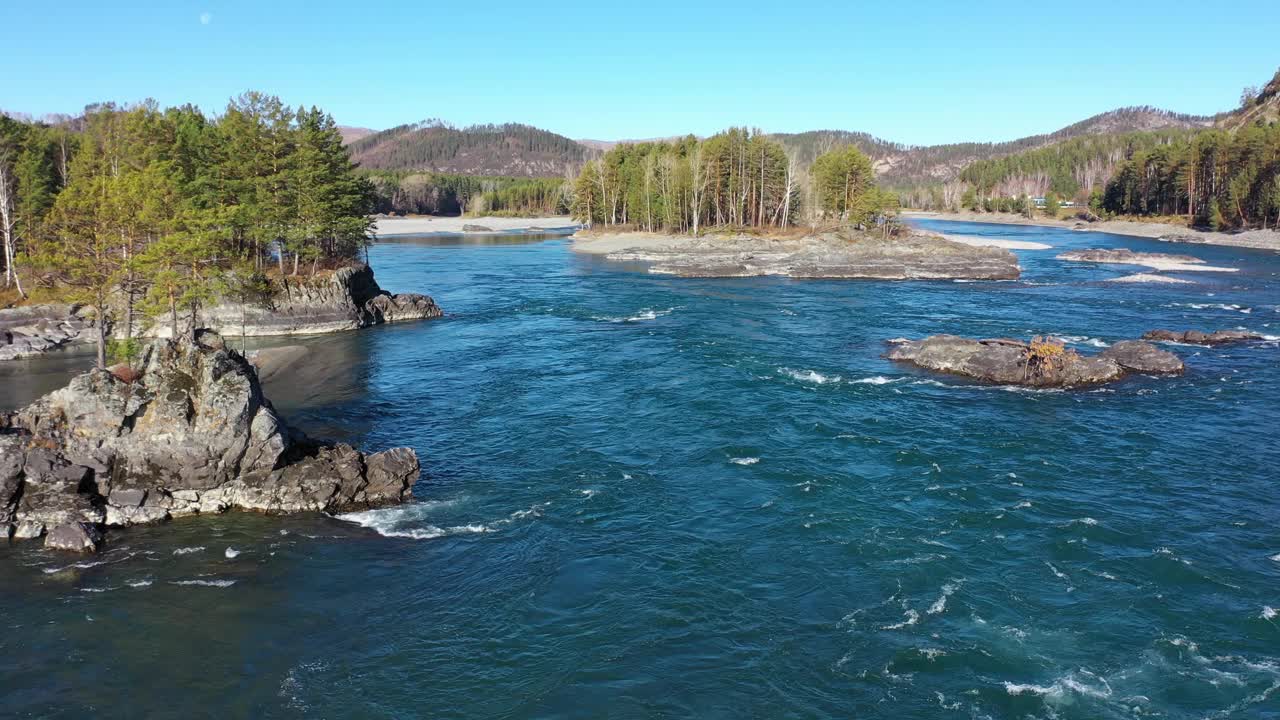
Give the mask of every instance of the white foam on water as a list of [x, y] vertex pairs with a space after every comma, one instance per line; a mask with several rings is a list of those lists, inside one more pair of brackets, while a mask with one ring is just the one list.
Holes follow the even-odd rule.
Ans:
[[1054, 575], [1056, 577], [1064, 581], [1068, 584], [1068, 592], [1072, 592], [1075, 589], [1071, 582], [1069, 576], [1062, 572], [1051, 563], [1047, 561], [1045, 563], [1050, 569]]
[[945, 695], [940, 692], [935, 692], [940, 707], [945, 710], [956, 711], [960, 710], [962, 706], [962, 702], [960, 700], [953, 703], [947, 703]]
[[191, 546], [189, 547], [182, 547], [174, 550], [172, 554], [176, 556], [185, 555], [205, 551], [205, 546]]
[[1276, 618], [1278, 612], [1273, 608], [1269, 606], [1264, 606], [1261, 613], [1261, 618], [1270, 620]]
[[594, 489], [581, 489], [577, 491], [587, 499], [591, 499], [598, 494], [598, 490]]
[[423, 540], [455, 535], [475, 534], [496, 532], [500, 528], [525, 518], [540, 516], [541, 510], [551, 503], [538, 503], [527, 509], [514, 512], [507, 517], [488, 523], [472, 523], [445, 527], [429, 524], [405, 527], [406, 523], [419, 522], [425, 519], [423, 511], [437, 506], [441, 503], [418, 503], [413, 505], [341, 514], [335, 518], [371, 529], [383, 536]]
[[1024, 500], [1016, 504], [1012, 509], [1023, 509], [1032, 507], [1032, 502]]
[[1085, 517], [1072, 520], [1070, 524], [1080, 524], [1088, 526], [1094, 526], [1098, 525], [1098, 521], [1091, 517]]
[[897, 382], [907, 379], [904, 377], [892, 378], [884, 376], [872, 376], [851, 381], [852, 383], [857, 384], [883, 385]]
[[42, 573], [47, 574], [52, 574], [71, 569], [87, 569], [102, 565], [107, 564], [107, 560], [99, 560], [95, 561], [84, 561], [74, 563], [64, 566], [49, 568], [42, 568]]
[[922, 655], [931, 661], [937, 660], [936, 658], [947, 655], [946, 651], [938, 648], [917, 648], [917, 651]]
[[1280, 553], [1277, 553], [1277, 554], [1270, 557], [1269, 559], [1275, 562], [1276, 562], [1280, 563]]
[[225, 550], [224, 554], [227, 559], [233, 559], [240, 555], [241, 551], [234, 549], [228, 546]]
[[86, 587], [84, 588], [79, 588], [80, 592], [89, 593], [105, 593], [115, 588], [109, 587]]
[[1004, 682], [1004, 688], [1009, 695], [1038, 695], [1053, 703], [1069, 700], [1068, 695], [1076, 695], [1098, 699], [1106, 699], [1111, 697], [1112, 689], [1105, 679], [1087, 671], [1081, 670], [1080, 674], [1089, 678], [1088, 683], [1073, 672], [1055, 681], [1050, 685], [1024, 684]]
[[149, 579], [142, 579], [144, 580], [128, 581], [126, 584], [133, 588], [137, 588], [148, 587], [152, 585], [153, 581]]
[[779, 367], [778, 372], [799, 381], [822, 385], [832, 383], [839, 383], [842, 378], [838, 375], [824, 375], [813, 370], [795, 370], [784, 367]]
[[194, 586], [217, 587], [224, 588], [234, 585], [238, 581], [231, 579], [218, 579], [214, 580], [198, 579], [192, 579], [190, 580], [170, 581], [170, 584], [182, 586]]
[[736, 457], [730, 459], [730, 462], [739, 465], [747, 466], [756, 464], [760, 461], [760, 457]]
[[941, 594], [928, 609], [927, 613], [931, 615], [939, 614], [945, 611], [948, 599], [957, 590], [958, 585], [954, 583], [946, 583], [941, 590]]
[[593, 319], [606, 322], [615, 323], [632, 323], [653, 320], [671, 314], [676, 308], [672, 307], [664, 310], [658, 310], [647, 308], [628, 316], [593, 316]]
[[1245, 314], [1251, 314], [1252, 308], [1230, 303], [1174, 303], [1169, 307], [1183, 307], [1200, 310], [1209, 309], [1213, 309], [1238, 312]]
[[920, 616], [918, 612], [912, 609], [907, 609], [904, 613], [905, 620], [899, 623], [882, 626], [883, 630], [897, 630], [916, 625], [919, 622]]

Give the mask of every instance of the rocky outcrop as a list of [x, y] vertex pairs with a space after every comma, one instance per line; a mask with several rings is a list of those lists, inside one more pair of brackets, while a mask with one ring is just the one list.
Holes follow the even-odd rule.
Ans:
[[[314, 279], [293, 278], [264, 305], [221, 304], [202, 311], [201, 324], [229, 336], [243, 333], [250, 336], [325, 333], [362, 328], [383, 323], [441, 317], [442, 311], [430, 297], [415, 293], [392, 294], [379, 287], [371, 267], [361, 264], [340, 269], [328, 276]], [[162, 336], [170, 329], [161, 322], [154, 330]]]
[[1149, 340], [1211, 346], [1242, 342], [1264, 340], [1265, 336], [1250, 331], [1238, 330], [1218, 330], [1207, 333], [1202, 331], [1190, 330], [1180, 332], [1162, 329], [1145, 332], [1143, 338]]
[[[1163, 374], [1182, 371], [1182, 362], [1176, 357], [1147, 343], [1119, 343], [1100, 355], [1092, 356], [1083, 355], [1051, 342], [1033, 344], [1011, 339], [969, 339], [951, 335], [937, 335], [918, 340], [897, 340], [886, 356], [891, 360], [908, 362], [925, 369], [959, 375], [991, 383], [1047, 388], [1052, 387], [1068, 388], [1098, 385], [1120, 379], [1130, 372]], [[1037, 346], [1050, 348], [1049, 353], [1037, 354]]]
[[[360, 264], [340, 269], [327, 276], [316, 278], [288, 278], [288, 283], [263, 304], [245, 304], [229, 301], [202, 310], [200, 320], [202, 326], [227, 335], [259, 336], [326, 333], [363, 328], [378, 324], [441, 317], [443, 312], [431, 297], [416, 293], [390, 294], [378, 285], [369, 266]], [[93, 318], [75, 305], [39, 305], [0, 310], [0, 361], [37, 355], [71, 344], [96, 342]], [[137, 336], [154, 338], [170, 337], [172, 326], [161, 317], [148, 327], [134, 328]], [[179, 333], [190, 333], [190, 324], [179, 325]], [[114, 331], [123, 334], [123, 328], [118, 322]]]
[[9, 360], [38, 355], [73, 343], [92, 342], [96, 339], [93, 316], [78, 306], [53, 304], [25, 306], [0, 310], [0, 360]]
[[332, 511], [367, 508], [407, 501], [420, 470], [415, 452], [405, 447], [367, 455], [347, 445], [315, 441], [288, 427], [264, 396], [252, 366], [213, 332], [202, 330], [177, 342], [157, 341], [144, 350], [135, 382], [124, 382], [108, 371], [87, 372], [0, 423], [0, 533], [17, 538], [46, 537], [46, 546], [79, 551], [97, 548], [103, 527], [156, 522], [180, 515], [241, 509], [268, 512]]
[[1136, 340], [1118, 341], [1098, 355], [1099, 357], [1113, 361], [1123, 369], [1128, 371], [1147, 374], [1175, 374], [1183, 372], [1185, 368], [1183, 361], [1174, 354], [1156, 347], [1150, 343]]
[[492, 228], [487, 226], [476, 224], [464, 224], [462, 227], [462, 232], [467, 233], [471, 232], [480, 233], [489, 233], [494, 232]]
[[649, 272], [688, 277], [740, 277], [774, 275], [802, 278], [880, 279], [891, 280], [930, 279], [1010, 280], [1019, 278], [1020, 270], [1016, 257], [1006, 249], [966, 245], [936, 236], [910, 235], [889, 238], [850, 231], [841, 231], [800, 238], [769, 239], [749, 236], [688, 238], [673, 238], [670, 246], [623, 250], [606, 255], [610, 260], [650, 262]]

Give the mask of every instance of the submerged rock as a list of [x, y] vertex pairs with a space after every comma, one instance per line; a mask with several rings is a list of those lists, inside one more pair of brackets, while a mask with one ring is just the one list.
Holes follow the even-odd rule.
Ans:
[[493, 229], [487, 226], [476, 224], [464, 224], [462, 227], [462, 232], [482, 232], [486, 233], [495, 231]]
[[1209, 333], [1193, 330], [1181, 331], [1181, 332], [1162, 329], [1156, 329], [1144, 333], [1143, 338], [1148, 340], [1212, 346], [1240, 342], [1264, 340], [1265, 336], [1250, 331], [1238, 330], [1217, 330]]
[[651, 262], [650, 272], [685, 277], [738, 277], [776, 275], [800, 278], [886, 279], [891, 280], [928, 279], [1012, 280], [1019, 278], [1020, 270], [1016, 257], [1006, 249], [973, 246], [930, 235], [910, 235], [888, 238], [849, 230], [799, 238], [772, 239], [749, 236], [685, 238], [673, 238], [669, 246], [624, 250], [607, 254], [610, 260]]
[[[1095, 356], [1082, 355], [1053, 342], [1028, 343], [1010, 339], [971, 339], [950, 335], [935, 335], [919, 340], [897, 340], [886, 356], [892, 360], [909, 362], [926, 369], [959, 375], [991, 383], [1037, 387], [1071, 388], [1096, 385], [1118, 380], [1130, 372], [1163, 374], [1181, 372], [1183, 363], [1173, 354], [1142, 342], [1122, 342]], [[1044, 354], [1037, 354], [1037, 348], [1045, 348]]]
[[1058, 259], [1086, 262], [1120, 264], [1146, 265], [1152, 262], [1187, 264], [1203, 264], [1205, 260], [1189, 255], [1162, 253], [1139, 253], [1126, 248], [1119, 249], [1091, 249], [1067, 251], [1057, 255]]
[[126, 383], [107, 371], [89, 371], [10, 417], [0, 432], [0, 526], [16, 537], [46, 536], [46, 546], [79, 550], [95, 549], [102, 538], [94, 533], [102, 527], [155, 522], [179, 515], [241, 509], [269, 512], [339, 511], [374, 507], [406, 501], [419, 474], [418, 456], [406, 447], [367, 455], [347, 445], [315, 441], [288, 427], [263, 395], [254, 368], [212, 331], [198, 331], [178, 342], [157, 341], [144, 350], [136, 382]]

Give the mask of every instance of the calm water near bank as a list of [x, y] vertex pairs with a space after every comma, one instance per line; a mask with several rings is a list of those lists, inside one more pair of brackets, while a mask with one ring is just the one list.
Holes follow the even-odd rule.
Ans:
[[[112, 533], [108, 551], [86, 560], [0, 543], [0, 717], [309, 717], [1280, 718], [1280, 352], [1275, 341], [1222, 348], [1174, 347], [1189, 367], [1179, 379], [1134, 378], [1105, 389], [1061, 393], [983, 386], [912, 370], [881, 359], [884, 339], [944, 332], [985, 337], [1059, 333], [1084, 353], [1150, 329], [1245, 328], [1280, 337], [1280, 254], [1042, 228], [917, 220], [930, 230], [1048, 243], [1053, 251], [1019, 251], [1023, 280], [993, 283], [671, 279], [570, 252], [567, 239], [521, 236], [508, 242], [400, 238], [374, 246], [370, 257], [383, 288], [431, 293], [448, 314], [444, 319], [269, 344], [307, 344], [309, 356], [266, 384], [275, 405], [304, 430], [377, 449], [408, 443], [424, 458], [417, 505], [340, 517], [224, 515]], [[1135, 285], [1104, 282], [1143, 269], [1056, 261], [1057, 250], [1108, 246], [1191, 254], [1241, 272], [1176, 274], [1194, 285]], [[63, 382], [92, 355], [62, 355], [0, 366], [0, 407], [12, 408]]]

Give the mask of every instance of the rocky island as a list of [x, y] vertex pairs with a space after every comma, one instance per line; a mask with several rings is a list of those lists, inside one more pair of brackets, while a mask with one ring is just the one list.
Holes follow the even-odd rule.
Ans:
[[1180, 254], [1135, 252], [1126, 248], [1119, 249], [1091, 249], [1067, 251], [1058, 255], [1058, 259], [1081, 262], [1143, 266], [1157, 270], [1186, 272], [1190, 271], [1211, 272], [1237, 272], [1235, 268], [1220, 267], [1207, 265], [1204, 260], [1193, 256]]
[[1006, 249], [974, 246], [932, 235], [908, 234], [888, 237], [846, 229], [801, 236], [773, 237], [742, 234], [715, 234], [697, 237], [646, 233], [602, 233], [580, 232], [574, 236], [574, 251], [603, 256], [609, 260], [651, 263], [648, 272], [685, 277], [745, 277], [771, 275], [799, 278], [835, 278], [901, 280], [936, 279], [1009, 280], [1018, 279], [1020, 270], [1016, 257]]
[[1143, 333], [1143, 339], [1147, 340], [1195, 345], [1215, 346], [1234, 343], [1264, 340], [1268, 339], [1261, 334], [1251, 331], [1230, 329], [1205, 332], [1196, 330], [1174, 331], [1163, 329], [1157, 329]]
[[105, 528], [163, 521], [176, 516], [239, 509], [266, 512], [333, 511], [368, 508], [408, 501], [420, 471], [416, 453], [407, 447], [366, 454], [350, 446], [311, 439], [286, 424], [263, 395], [255, 369], [214, 331], [198, 330], [177, 340], [157, 340], [147, 347], [134, 366], [90, 371], [18, 412], [0, 418], [0, 534], [17, 539], [44, 538], [45, 547], [85, 552], [99, 548]]
[[1177, 374], [1184, 370], [1184, 363], [1174, 354], [1143, 341], [1120, 341], [1097, 355], [1082, 355], [1051, 338], [1036, 338], [1028, 342], [1012, 339], [972, 339], [949, 335], [934, 335], [915, 341], [902, 339], [891, 341], [893, 346], [886, 356], [890, 360], [908, 362], [924, 369], [953, 374], [992, 383], [1043, 388], [1071, 388], [1098, 385], [1118, 380], [1132, 373], [1159, 375]]

